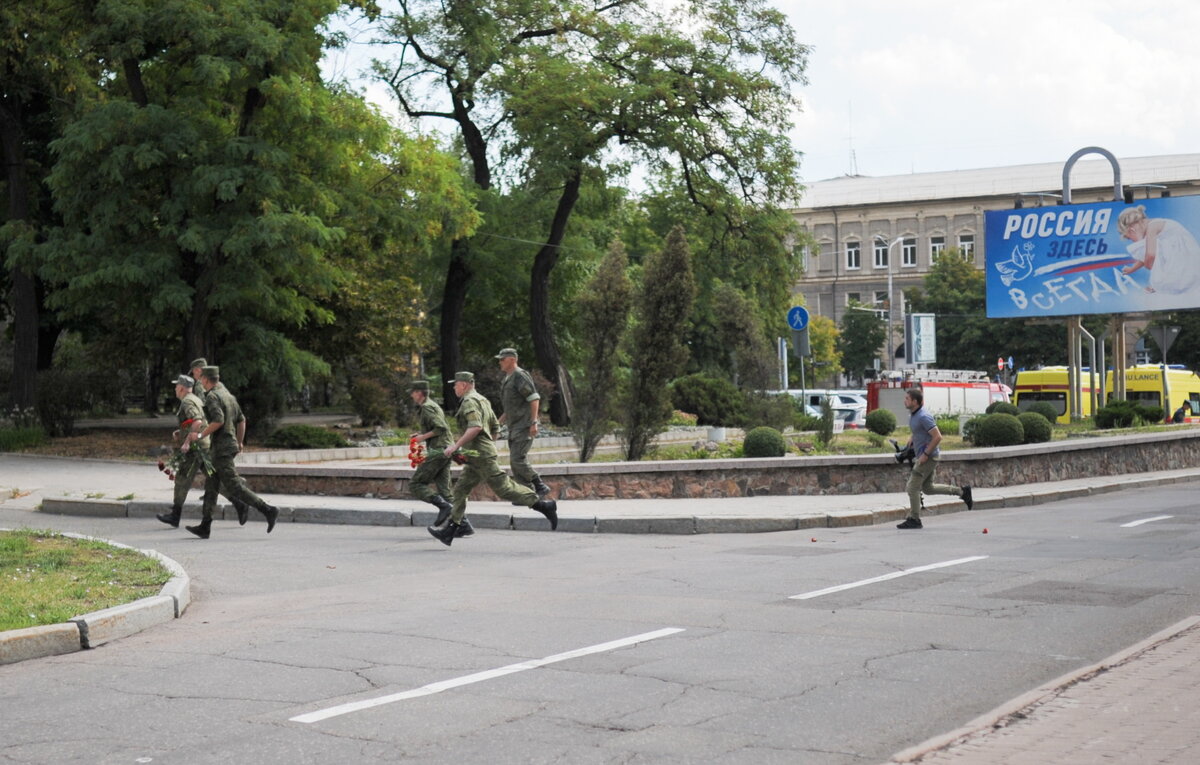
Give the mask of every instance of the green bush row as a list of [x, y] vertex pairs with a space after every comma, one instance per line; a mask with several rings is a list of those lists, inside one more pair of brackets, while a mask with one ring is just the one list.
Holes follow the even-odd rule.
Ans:
[[14, 452], [44, 444], [47, 440], [47, 435], [41, 427], [20, 427], [18, 428], [8, 428], [0, 429], [0, 452]]
[[272, 433], [265, 442], [266, 446], [274, 448], [296, 449], [342, 448], [350, 446], [349, 442], [339, 434], [320, 427], [309, 425], [290, 425], [281, 428]]

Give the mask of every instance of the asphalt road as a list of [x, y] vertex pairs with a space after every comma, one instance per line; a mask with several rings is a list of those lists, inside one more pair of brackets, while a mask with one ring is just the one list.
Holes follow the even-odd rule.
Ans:
[[[488, 532], [444, 548], [420, 529], [286, 524], [267, 537], [261, 524], [219, 524], [207, 543], [148, 520], [37, 516], [38, 525], [91, 534], [158, 550], [180, 562], [193, 577], [193, 603], [182, 619], [91, 651], [0, 667], [0, 762], [197, 763], [487, 762], [492, 763], [880, 763], [893, 753], [968, 721], [1043, 682], [1092, 663], [1200, 610], [1200, 537], [1194, 483], [1150, 491], [1120, 492], [1042, 506], [937, 516], [920, 532], [899, 532], [890, 525], [754, 535], [655, 536]], [[0, 526], [28, 525], [30, 512], [0, 507]]]

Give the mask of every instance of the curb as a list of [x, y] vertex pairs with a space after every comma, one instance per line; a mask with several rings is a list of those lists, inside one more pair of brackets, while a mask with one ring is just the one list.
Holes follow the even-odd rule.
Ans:
[[1010, 717], [1027, 718], [1031, 710], [1048, 702], [1070, 687], [1137, 658], [1157, 646], [1170, 640], [1200, 624], [1200, 616], [1191, 616], [1095, 664], [1073, 671], [1005, 703], [961, 727], [947, 733], [936, 736], [910, 748], [894, 754], [884, 765], [917, 762], [925, 756], [961, 743], [991, 730], [1006, 727]]
[[139, 549], [109, 540], [66, 532], [61, 535], [75, 539], [101, 542], [117, 548], [133, 550], [160, 562], [172, 575], [156, 596], [150, 596], [125, 604], [82, 615], [63, 623], [0, 632], [0, 665], [91, 649], [120, 638], [129, 636], [155, 625], [179, 618], [190, 604], [190, 578], [180, 564], [155, 550]]

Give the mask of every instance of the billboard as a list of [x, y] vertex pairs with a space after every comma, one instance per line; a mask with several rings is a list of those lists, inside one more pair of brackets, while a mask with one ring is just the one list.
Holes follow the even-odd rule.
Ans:
[[936, 314], [908, 314], [905, 318], [905, 354], [907, 363], [918, 364], [922, 363], [936, 364]]
[[1200, 196], [1140, 200], [1132, 204], [1112, 202], [985, 212], [987, 314], [988, 318], [1060, 316], [1083, 314], [1159, 311], [1200, 307]]

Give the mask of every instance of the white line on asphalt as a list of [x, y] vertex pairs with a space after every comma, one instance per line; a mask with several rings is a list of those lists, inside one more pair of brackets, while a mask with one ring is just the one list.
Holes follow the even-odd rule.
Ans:
[[1172, 518], [1174, 516], [1168, 515], [1162, 515], [1131, 522], [1121, 525], [1120, 528], [1129, 528], [1138, 526], [1144, 524]]
[[972, 556], [903, 570], [872, 578], [801, 594], [790, 596], [790, 599], [810, 599], [879, 582], [886, 581], [921, 572], [963, 564], [987, 558], [989, 556]]
[[534, 659], [461, 677], [433, 683], [411, 690], [371, 699], [339, 705], [289, 718], [294, 722], [311, 723], [346, 714], [395, 702], [433, 694], [459, 687], [500, 677], [522, 671], [592, 654], [610, 651], [682, 632], [684, 628], [666, 628], [554, 655], [539, 659]]

